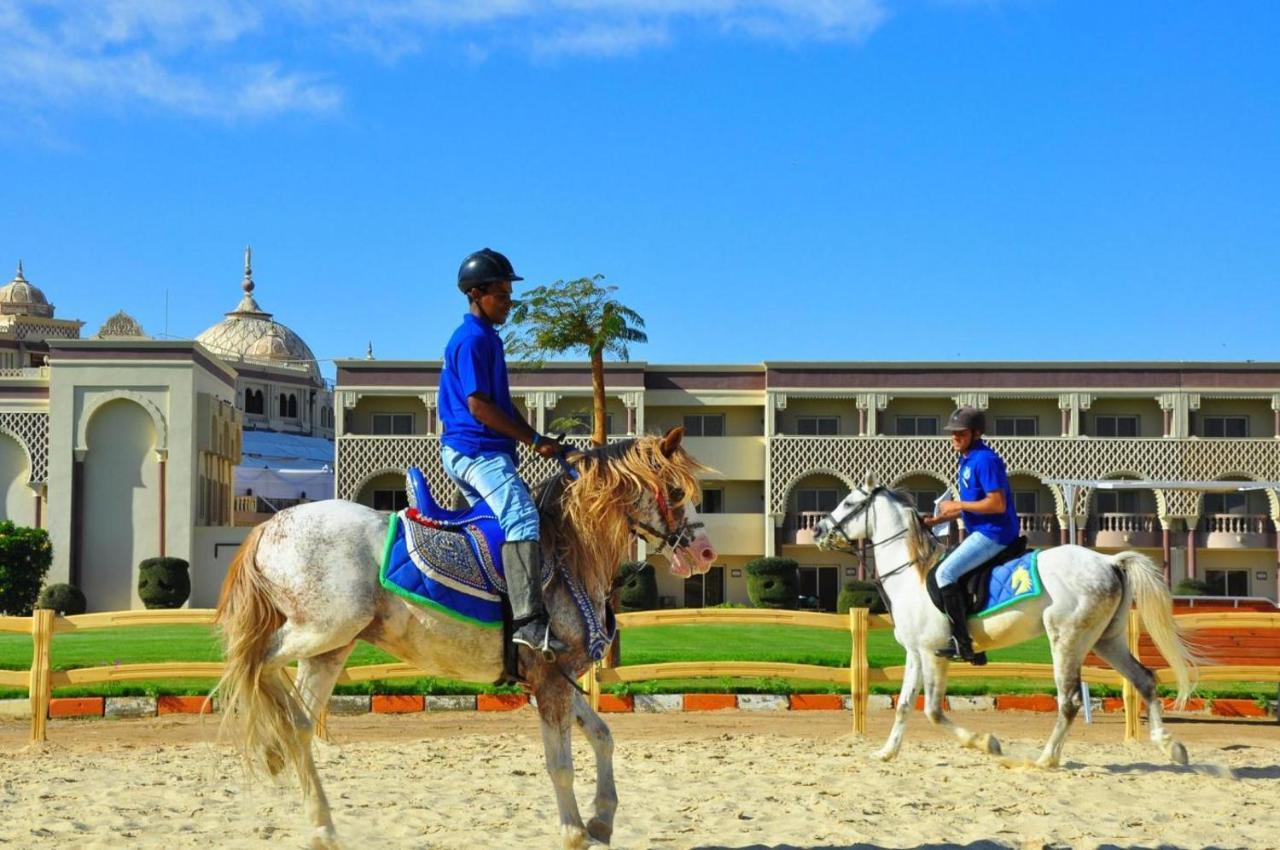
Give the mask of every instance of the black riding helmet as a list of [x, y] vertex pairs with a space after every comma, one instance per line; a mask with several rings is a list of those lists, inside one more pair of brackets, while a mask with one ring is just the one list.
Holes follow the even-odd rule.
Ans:
[[512, 264], [504, 255], [488, 248], [484, 248], [467, 256], [461, 264], [458, 274], [458, 288], [465, 294], [473, 288], [480, 287], [496, 282], [505, 280], [513, 282], [523, 280], [523, 278], [515, 274]]
[[952, 413], [942, 430], [948, 432], [974, 430], [985, 433], [986, 427], [985, 414], [976, 407], [966, 405], [958, 408]]

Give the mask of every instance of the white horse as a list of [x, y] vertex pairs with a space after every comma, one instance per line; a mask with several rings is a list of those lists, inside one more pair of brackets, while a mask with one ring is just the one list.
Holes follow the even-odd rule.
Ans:
[[[1131, 551], [1107, 556], [1073, 544], [1042, 551], [1037, 560], [1044, 592], [981, 619], [968, 620], [976, 652], [1012, 646], [1045, 632], [1049, 636], [1058, 698], [1058, 719], [1036, 766], [1057, 767], [1066, 734], [1082, 703], [1080, 688], [1082, 663], [1091, 649], [1133, 684], [1148, 705], [1151, 740], [1175, 763], [1187, 764], [1186, 748], [1165, 729], [1153, 673], [1132, 656], [1127, 646], [1127, 623], [1135, 599], [1139, 616], [1176, 676], [1178, 686], [1177, 707], [1183, 706], [1193, 687], [1195, 661], [1173, 619], [1171, 598], [1160, 570], [1147, 556]], [[932, 603], [923, 579], [944, 553], [942, 546], [924, 526], [908, 496], [867, 481], [816, 526], [815, 541], [820, 548], [852, 550], [851, 541], [868, 540], [875, 548], [875, 571], [891, 606], [895, 638], [906, 651], [906, 662], [894, 725], [877, 758], [888, 761], [898, 753], [918, 688], [923, 680], [926, 717], [953, 733], [965, 746], [1000, 755], [999, 742], [992, 735], [977, 735], [953, 723], [942, 711], [949, 660], [934, 653], [947, 644], [952, 630], [946, 616]]]
[[[313, 848], [338, 847], [333, 820], [311, 752], [312, 737], [335, 683], [357, 639], [363, 639], [436, 676], [492, 684], [504, 676], [502, 630], [485, 629], [410, 603], [380, 587], [379, 572], [389, 515], [352, 502], [333, 500], [291, 507], [254, 529], [240, 548], [225, 580], [218, 609], [227, 668], [218, 686], [226, 724], [232, 729], [251, 769], [262, 768], [274, 776], [290, 765], [298, 774], [314, 829]], [[708, 570], [717, 555], [696, 518], [699, 465], [680, 446], [683, 430], [677, 427], [661, 438], [648, 436], [593, 449], [570, 457], [578, 477], [552, 479], [534, 491], [541, 508], [544, 557], [565, 564], [569, 581], [557, 570], [544, 595], [554, 633], [571, 648], [551, 663], [524, 647], [519, 656], [523, 681], [538, 700], [547, 768], [556, 794], [564, 847], [581, 848], [591, 839], [609, 843], [617, 803], [610, 732], [573, 683], [591, 665], [588, 634], [587, 610], [599, 624], [632, 535], [639, 534], [660, 551], [667, 547], [673, 573], [685, 578]], [[575, 798], [570, 732], [574, 721], [583, 729], [597, 757], [594, 817], [584, 827]], [[287, 675], [286, 664], [298, 663], [296, 680]], [[589, 602], [575, 601], [575, 591]]]

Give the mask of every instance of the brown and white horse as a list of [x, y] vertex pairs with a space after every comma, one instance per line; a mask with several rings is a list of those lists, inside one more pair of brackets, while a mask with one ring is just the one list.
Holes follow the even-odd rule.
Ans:
[[[337, 847], [336, 831], [310, 747], [317, 722], [356, 640], [365, 640], [436, 676], [481, 683], [496, 682], [504, 673], [501, 631], [475, 626], [413, 604], [381, 588], [378, 572], [387, 529], [388, 515], [356, 503], [332, 500], [288, 508], [253, 530], [239, 550], [224, 583], [218, 609], [227, 667], [216, 691], [222, 701], [225, 728], [233, 734], [251, 769], [277, 774], [290, 765], [297, 771], [314, 829], [313, 847]], [[565, 848], [610, 841], [617, 802], [610, 732], [571, 681], [589, 668], [587, 617], [574, 597], [574, 586], [599, 623], [633, 533], [667, 551], [673, 573], [685, 578], [708, 570], [717, 555], [696, 518], [699, 464], [680, 447], [683, 431], [677, 427], [662, 437], [646, 436], [575, 454], [570, 460], [577, 478], [560, 477], [539, 486], [534, 494], [541, 506], [543, 555], [565, 565], [568, 576], [557, 570], [545, 594], [554, 633], [572, 647], [553, 664], [522, 648], [519, 666], [540, 714], [547, 767], [556, 795]], [[574, 794], [570, 733], [574, 721], [583, 729], [595, 752], [597, 772], [593, 817], [584, 826]], [[297, 679], [290, 679], [285, 666], [297, 662]]]

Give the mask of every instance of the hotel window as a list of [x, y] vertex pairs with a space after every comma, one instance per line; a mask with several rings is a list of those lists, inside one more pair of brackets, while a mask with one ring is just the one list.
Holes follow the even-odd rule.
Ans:
[[1205, 493], [1204, 498], [1204, 511], [1206, 515], [1221, 514], [1246, 514], [1248, 510], [1248, 498], [1246, 493], [1238, 492], [1234, 493]]
[[286, 412], [285, 414], [287, 418], [298, 418], [298, 400], [296, 395], [290, 394], [287, 401]]
[[898, 415], [896, 419], [896, 434], [904, 436], [938, 436], [938, 416], [908, 416]]
[[702, 488], [702, 501], [697, 510], [703, 514], [719, 514], [724, 512], [724, 492], [722, 489]]
[[1248, 438], [1248, 417], [1242, 416], [1203, 416], [1202, 436], [1208, 438]]
[[1096, 437], [1137, 437], [1139, 433], [1139, 417], [1135, 415], [1099, 415], [1094, 417], [1094, 429]]
[[725, 435], [725, 418], [723, 414], [687, 414], [682, 418], [686, 436], [697, 437], [720, 437]]
[[1131, 514], [1138, 513], [1138, 492], [1131, 490], [1120, 490], [1116, 491], [1098, 490], [1095, 494], [1096, 512], [1101, 513], [1124, 513]]
[[1013, 492], [1013, 498], [1015, 510], [1020, 516], [1038, 513], [1038, 493], [1035, 491], [1018, 490]]
[[372, 413], [371, 418], [371, 430], [374, 435], [411, 435], [414, 431], [414, 415], [410, 413]]
[[839, 502], [838, 490], [822, 488], [820, 489], [803, 489], [797, 491], [797, 511], [804, 513], [819, 512], [828, 513], [834, 510]]
[[405, 490], [386, 490], [373, 490], [373, 509], [383, 511], [398, 511], [408, 507], [408, 500]]
[[833, 436], [839, 434], [839, 417], [833, 416], [798, 416], [796, 420], [797, 435]]
[[1021, 437], [1038, 435], [1038, 422], [1037, 417], [1009, 416], [995, 418], [995, 434], [999, 436], [1016, 436]]
[[1205, 581], [1210, 587], [1212, 595], [1221, 596], [1248, 596], [1248, 570], [1205, 570]]

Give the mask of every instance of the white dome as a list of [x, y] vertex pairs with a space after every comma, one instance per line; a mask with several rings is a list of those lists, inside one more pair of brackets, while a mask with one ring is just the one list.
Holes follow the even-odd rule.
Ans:
[[246, 248], [245, 271], [242, 287], [245, 293], [235, 310], [226, 314], [226, 318], [198, 335], [195, 339], [217, 356], [232, 363], [244, 362], [304, 369], [318, 384], [320, 373], [313, 352], [299, 336], [286, 326], [272, 319], [272, 314], [263, 311], [252, 296], [255, 285], [251, 277], [250, 252]]

